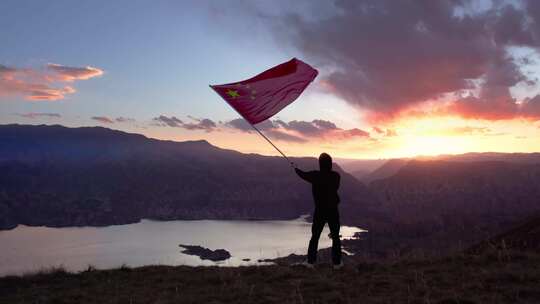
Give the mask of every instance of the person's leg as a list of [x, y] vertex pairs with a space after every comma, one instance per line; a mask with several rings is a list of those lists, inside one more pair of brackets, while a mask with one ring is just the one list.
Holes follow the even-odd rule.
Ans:
[[340, 236], [340, 226], [339, 213], [336, 207], [336, 209], [332, 211], [329, 215], [328, 219], [328, 223], [330, 231], [332, 238], [332, 260], [334, 265], [337, 265], [341, 263], [341, 244], [339, 234]]
[[317, 251], [319, 238], [325, 224], [325, 220], [323, 216], [318, 212], [315, 212], [313, 219], [312, 228], [312, 235], [309, 243], [308, 252], [308, 263], [313, 264], [316, 262], [317, 256]]

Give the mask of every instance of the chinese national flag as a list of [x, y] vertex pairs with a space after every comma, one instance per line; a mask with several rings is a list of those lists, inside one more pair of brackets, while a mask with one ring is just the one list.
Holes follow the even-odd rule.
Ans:
[[293, 59], [272, 68], [250, 79], [234, 83], [219, 85], [211, 85], [211, 87], [241, 115], [245, 119], [252, 124], [256, 124], [265, 120], [276, 114], [299, 97], [306, 87], [314, 80], [318, 73], [318, 71], [300, 60], [293, 58]]

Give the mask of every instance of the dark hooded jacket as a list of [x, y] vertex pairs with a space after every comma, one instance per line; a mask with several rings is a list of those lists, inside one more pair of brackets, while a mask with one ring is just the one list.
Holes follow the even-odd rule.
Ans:
[[335, 207], [339, 204], [340, 200], [339, 196], [337, 192], [340, 184], [340, 174], [332, 170], [332, 160], [328, 154], [322, 154], [319, 160], [320, 170], [317, 170], [306, 172], [299, 169], [295, 168], [296, 173], [303, 179], [312, 184], [312, 192], [316, 208], [322, 208], [326, 209]]

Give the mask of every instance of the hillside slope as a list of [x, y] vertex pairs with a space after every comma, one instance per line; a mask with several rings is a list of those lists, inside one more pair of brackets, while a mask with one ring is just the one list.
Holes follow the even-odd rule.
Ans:
[[381, 227], [378, 231], [386, 229], [388, 234], [403, 238], [420, 238], [439, 239], [440, 242], [457, 246], [461, 243], [465, 245], [491, 237], [500, 232], [508, 229], [525, 218], [540, 211], [540, 164], [528, 164], [504, 162], [415, 161], [410, 162], [391, 177], [372, 182], [369, 187], [378, 197], [384, 211], [392, 219], [393, 224], [387, 227]]
[[538, 290], [540, 255], [531, 253], [508, 252], [502, 257], [497, 251], [478, 256], [460, 255], [446, 258], [414, 259], [403, 259], [370, 263], [363, 261], [347, 264], [342, 271], [332, 271], [330, 265], [318, 265], [315, 270], [296, 268], [288, 266], [257, 266], [236, 268], [222, 267], [151, 266], [132, 269], [127, 267], [111, 270], [98, 271], [93, 269], [77, 274], [67, 273], [61, 269], [34, 275], [0, 278], [0, 303], [216, 303], [441, 303], [540, 303], [540, 294]]
[[502, 250], [508, 250], [533, 251], [540, 252], [540, 215], [536, 215], [508, 230], [494, 237], [475, 245], [468, 249], [468, 253], [480, 253], [495, 248]]

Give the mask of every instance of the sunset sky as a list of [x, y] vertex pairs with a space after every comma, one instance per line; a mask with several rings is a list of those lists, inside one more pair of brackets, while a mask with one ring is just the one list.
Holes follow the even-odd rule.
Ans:
[[286, 154], [313, 156], [323, 151], [345, 158], [381, 158], [491, 151], [510, 152], [539, 152], [540, 146], [540, 0], [511, 1], [412, 1], [377, 0], [373, 1], [143, 1], [1, 0], [0, 5], [0, 124], [59, 124], [72, 127], [99, 126], [139, 133], [158, 139], [185, 140], [205, 139], [219, 147], [271, 155], [277, 154], [259, 135], [249, 132], [236, 113], [207, 86], [244, 80], [293, 57], [301, 59], [319, 70], [319, 76], [298, 100], [260, 127]]

